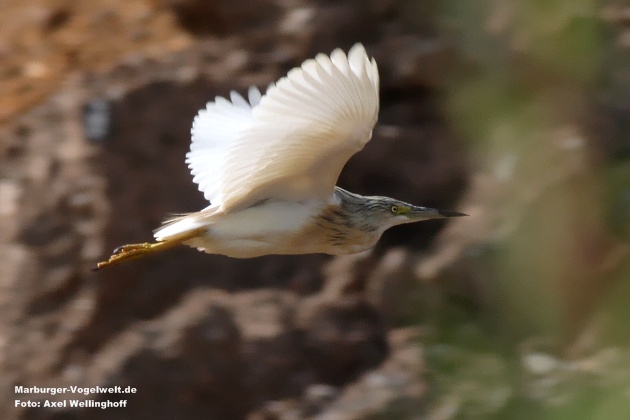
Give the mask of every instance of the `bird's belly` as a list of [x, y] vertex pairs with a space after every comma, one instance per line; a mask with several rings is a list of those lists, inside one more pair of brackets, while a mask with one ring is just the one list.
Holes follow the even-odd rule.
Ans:
[[243, 238], [297, 232], [310, 222], [312, 216], [318, 212], [322, 205], [315, 202], [299, 203], [295, 202], [273, 201], [225, 215], [220, 221], [211, 227], [210, 232], [218, 238]]
[[372, 240], [359, 243], [338, 243], [333, 245], [329, 240], [321, 235], [298, 236], [291, 234], [281, 233], [279, 234], [268, 234], [264, 236], [256, 236], [236, 238], [223, 238], [219, 241], [210, 236], [200, 237], [191, 240], [188, 244], [208, 253], [220, 254], [235, 258], [252, 258], [267, 255], [295, 255], [320, 253], [334, 255], [343, 255], [361, 252], [371, 248], [377, 240]]
[[[299, 254], [323, 252], [317, 244], [317, 239], [307, 233], [308, 228], [313, 222], [313, 215], [317, 214], [325, 204], [316, 202], [299, 203], [295, 202], [274, 201], [266, 203], [231, 214], [226, 215], [219, 221], [211, 226], [205, 235], [187, 241], [188, 245], [209, 253], [216, 253], [238, 258], [248, 258], [271, 254]], [[295, 246], [299, 241], [301, 246]]]
[[194, 238], [186, 242], [190, 246], [211, 254], [220, 254], [238, 258], [250, 258], [264, 255], [277, 254], [290, 255], [320, 253], [339, 255], [356, 253], [372, 248], [382, 232], [364, 230], [349, 226], [343, 229], [337, 224], [321, 217], [332, 208], [330, 203], [314, 202], [303, 203], [275, 201], [266, 203], [224, 216], [209, 228], [205, 235]]
[[204, 236], [197, 237], [188, 241], [187, 244], [202, 251], [213, 254], [220, 254], [236, 258], [251, 258], [266, 255], [276, 254], [277, 255], [291, 255], [317, 253], [328, 253], [324, 244], [312, 238], [302, 238], [298, 240], [291, 234], [284, 232], [268, 232], [264, 235], [251, 235], [244, 237], [237, 237], [225, 236], [218, 238], [210, 233]]

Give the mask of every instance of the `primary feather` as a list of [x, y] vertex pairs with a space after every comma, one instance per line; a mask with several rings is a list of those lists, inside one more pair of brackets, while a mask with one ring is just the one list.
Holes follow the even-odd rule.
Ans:
[[251, 87], [248, 92], [249, 103], [237, 92], [232, 91], [230, 95], [231, 102], [222, 97], [216, 97], [215, 101], [207, 104], [206, 108], [201, 110], [194, 119], [191, 131], [192, 140], [190, 151], [187, 155], [186, 162], [190, 167], [194, 182], [198, 184], [199, 188], [210, 202], [219, 205], [221, 190], [220, 177], [223, 162], [227, 159], [230, 146], [244, 129], [252, 124], [252, 108], [260, 104], [261, 94], [257, 88]]

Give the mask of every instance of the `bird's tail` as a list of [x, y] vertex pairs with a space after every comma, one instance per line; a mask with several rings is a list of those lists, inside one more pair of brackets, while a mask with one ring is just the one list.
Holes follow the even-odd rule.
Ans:
[[211, 221], [212, 217], [217, 211], [219, 207], [213, 207], [211, 206], [199, 212], [173, 215], [165, 220], [162, 225], [153, 232], [155, 238], [158, 242], [167, 240], [174, 237], [179, 237], [189, 232], [196, 231], [212, 223]]

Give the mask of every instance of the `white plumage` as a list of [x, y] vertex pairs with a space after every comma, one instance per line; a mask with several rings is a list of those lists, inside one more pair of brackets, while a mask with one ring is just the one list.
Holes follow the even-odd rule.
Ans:
[[[218, 96], [197, 114], [193, 122], [191, 148], [186, 158], [195, 182], [211, 204], [195, 217], [176, 218], [155, 231], [155, 239], [162, 241], [211, 223], [221, 214], [221, 224], [238, 217], [228, 217], [258, 202], [271, 199], [297, 203], [328, 202], [332, 199], [336, 181], [347, 160], [368, 142], [377, 119], [379, 107], [379, 77], [376, 62], [369, 59], [363, 46], [357, 43], [347, 55], [338, 48], [329, 56], [321, 54], [307, 61], [270, 86], [264, 96], [254, 87], [249, 88], [247, 100], [232, 90], [229, 100]], [[257, 233], [263, 224], [266, 230], [284, 230], [287, 219], [275, 217], [276, 225], [256, 223], [257, 229], [248, 233]], [[297, 217], [303, 225], [309, 221], [308, 212]], [[297, 223], [288, 223], [294, 230]]]
[[362, 45], [357, 44], [350, 51], [348, 57], [338, 48], [329, 57], [323, 54], [305, 62], [269, 88], [263, 97], [256, 88], [249, 88], [249, 103], [236, 93], [231, 93], [231, 102], [219, 97], [197, 116], [193, 124], [191, 150], [187, 156], [187, 162], [200, 188], [213, 205], [221, 206], [226, 211], [245, 207], [259, 200], [271, 197], [294, 200], [327, 198], [332, 192], [339, 174], [348, 159], [365, 145], [370, 138], [379, 110], [379, 78], [375, 61], [369, 59]]

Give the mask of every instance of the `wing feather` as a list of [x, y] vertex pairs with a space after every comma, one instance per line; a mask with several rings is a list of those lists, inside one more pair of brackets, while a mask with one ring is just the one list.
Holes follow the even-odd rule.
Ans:
[[198, 113], [193, 122], [191, 133], [192, 139], [190, 151], [187, 155], [186, 161], [190, 167], [194, 182], [198, 184], [199, 188], [204, 194], [205, 198], [214, 203], [218, 201], [221, 191], [219, 171], [229, 152], [231, 143], [238, 137], [240, 132], [252, 124], [253, 120], [251, 114], [252, 107], [259, 103], [261, 96], [260, 91], [253, 87], [248, 91], [249, 103], [239, 94], [234, 91], [230, 93], [230, 101], [222, 97], [217, 97]]
[[230, 92], [230, 100], [218, 97], [196, 116], [192, 129], [193, 141], [187, 159], [196, 183], [213, 205], [225, 211], [243, 208], [261, 200], [272, 198], [297, 201], [326, 200], [331, 195], [340, 172], [348, 159], [369, 141], [379, 108], [379, 77], [375, 60], [369, 58], [361, 44], [356, 44], [347, 55], [337, 48], [330, 56], [321, 54], [304, 62], [301, 67], [292, 70], [275, 84], [271, 85], [264, 96], [256, 89], [249, 88], [248, 101], [236, 92]]

